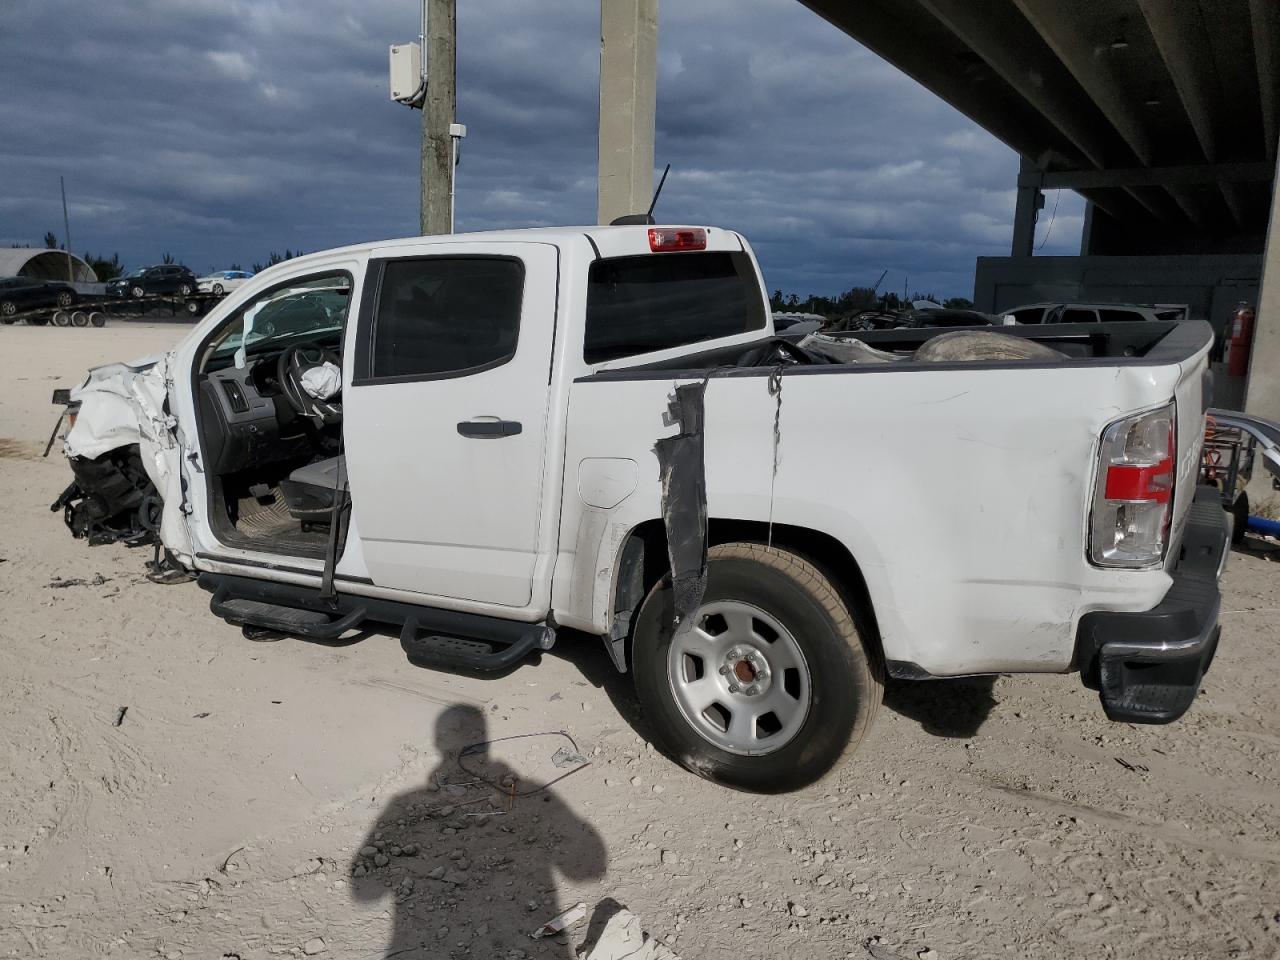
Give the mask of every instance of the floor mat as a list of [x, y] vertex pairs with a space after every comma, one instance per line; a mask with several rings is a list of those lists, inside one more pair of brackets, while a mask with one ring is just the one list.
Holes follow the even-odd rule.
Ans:
[[291, 553], [302, 548], [307, 552], [322, 556], [328, 541], [328, 530], [315, 530], [303, 531], [301, 523], [292, 517], [283, 499], [278, 497], [271, 505], [264, 506], [254, 499], [240, 501], [240, 517], [234, 526], [241, 535], [254, 541], [269, 541], [273, 544], [290, 548]]

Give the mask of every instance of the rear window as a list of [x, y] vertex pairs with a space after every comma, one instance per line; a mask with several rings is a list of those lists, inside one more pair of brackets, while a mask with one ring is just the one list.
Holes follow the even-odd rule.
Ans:
[[1136, 311], [1113, 309], [1100, 309], [1099, 314], [1103, 322], [1137, 322], [1146, 319], [1144, 315]]
[[593, 262], [589, 270], [584, 355], [587, 363], [596, 363], [763, 329], [766, 324], [765, 305], [750, 258], [743, 252], [704, 252], [696, 253], [647, 255], [604, 259]]
[[1092, 323], [1097, 322], [1097, 315], [1095, 311], [1091, 309], [1079, 308], [1066, 308], [1057, 320], [1061, 323]]

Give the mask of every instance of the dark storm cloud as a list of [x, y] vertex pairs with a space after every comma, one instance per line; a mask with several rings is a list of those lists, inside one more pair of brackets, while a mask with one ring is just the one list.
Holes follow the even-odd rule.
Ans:
[[[131, 266], [157, 260], [166, 250], [199, 270], [263, 258], [270, 249], [312, 249], [415, 232], [419, 115], [386, 99], [386, 46], [417, 34], [416, 0], [245, 0], [138, 0], [109, 4], [64, 0], [0, 0], [0, 57], [7, 81], [0, 95], [0, 243], [37, 242], [47, 229], [62, 235], [56, 177], [67, 176], [76, 250], [118, 251]], [[659, 210], [666, 220], [718, 223], [743, 230], [757, 247], [770, 284], [799, 292], [831, 293], [890, 271], [885, 285], [963, 295], [971, 291], [974, 256], [1008, 252], [1016, 161], [1012, 152], [792, 0], [666, 0], [660, 28], [658, 162], [674, 165]], [[459, 120], [469, 126], [457, 188], [460, 230], [594, 220], [599, 6], [597, 1], [464, 0], [459, 5]], [[1064, 194], [1045, 252], [1073, 252], [1080, 229], [1080, 201]]]

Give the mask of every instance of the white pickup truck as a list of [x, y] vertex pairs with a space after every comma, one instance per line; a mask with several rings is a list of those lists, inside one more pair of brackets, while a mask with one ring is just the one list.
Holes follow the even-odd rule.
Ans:
[[459, 671], [503, 671], [561, 639], [596, 635], [619, 671], [631, 670], [644, 713], [671, 756], [698, 774], [747, 790], [776, 791], [813, 782], [865, 737], [887, 676], [914, 680], [996, 672], [1079, 673], [1113, 720], [1168, 723], [1188, 709], [1218, 643], [1218, 584], [1230, 530], [1216, 491], [1197, 491], [1212, 332], [1205, 323], [1079, 324], [980, 331], [895, 330], [791, 342], [775, 337], [758, 265], [740, 234], [710, 227], [614, 226], [423, 237], [344, 248], [291, 260], [254, 277], [210, 313], [170, 355], [96, 369], [71, 396], [65, 449], [76, 479], [54, 506], [79, 536], [142, 538], [156, 528], [170, 566], [198, 575], [217, 615], [236, 625], [329, 639], [368, 621], [396, 625], [412, 662]]

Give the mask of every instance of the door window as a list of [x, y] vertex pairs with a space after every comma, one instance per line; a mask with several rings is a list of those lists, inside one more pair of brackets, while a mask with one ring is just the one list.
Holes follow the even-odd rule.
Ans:
[[1091, 309], [1081, 308], [1065, 308], [1058, 319], [1058, 323], [1092, 323], [1097, 322], [1097, 315], [1095, 311]]
[[398, 381], [463, 376], [505, 364], [516, 354], [524, 286], [524, 267], [519, 259], [499, 257], [430, 257], [389, 261], [384, 264], [373, 317], [371, 355], [365, 368], [373, 381]]

